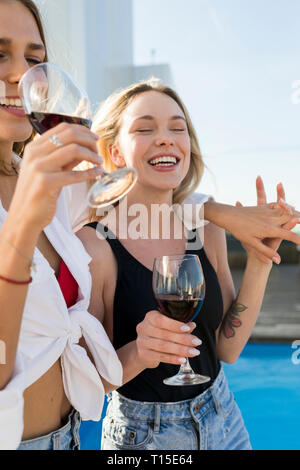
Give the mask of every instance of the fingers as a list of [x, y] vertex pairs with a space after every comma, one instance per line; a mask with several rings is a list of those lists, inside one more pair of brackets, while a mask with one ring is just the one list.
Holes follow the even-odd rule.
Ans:
[[[195, 357], [199, 355], [200, 351], [194, 347], [190, 347], [177, 344], [170, 341], [164, 341], [159, 339], [153, 338], [144, 338], [143, 342], [146, 349], [154, 351], [159, 354], [163, 355], [166, 354], [169, 356], [174, 356], [173, 359], [177, 360], [181, 357]], [[162, 359], [160, 356], [160, 362]]]
[[289, 205], [282, 199], [279, 199], [279, 201], [270, 205], [271, 208], [274, 209], [279, 209], [284, 210], [285, 213], [289, 215], [292, 215], [293, 213], [293, 208]]
[[[273, 203], [267, 204], [268, 208], [272, 209], [272, 213], [270, 214], [272, 217], [272, 223], [278, 226], [282, 226], [286, 223], [290, 221], [291, 217], [300, 217], [300, 213], [297, 211], [291, 206], [281, 199], [278, 203]], [[273, 235], [272, 233], [271, 236]]]
[[90, 169], [83, 171], [66, 171], [59, 173], [53, 173], [53, 179], [54, 177], [53, 183], [58, 187], [68, 186], [69, 185], [88, 181], [96, 178], [101, 175], [102, 171], [102, 167], [97, 166]]
[[151, 311], [146, 314], [144, 321], [137, 326], [137, 344], [140, 358], [145, 362], [156, 365], [160, 362], [164, 362], [178, 365], [184, 362], [186, 357], [195, 357], [200, 354], [196, 348], [201, 344], [201, 340], [189, 333], [197, 326], [193, 323], [185, 324], [169, 318], [161, 314], [157, 311]]
[[[297, 234], [297, 233], [287, 230], [286, 230], [283, 228], [280, 229], [280, 236], [277, 238], [279, 238], [290, 241], [296, 244], [300, 245], [300, 235]], [[298, 221], [297, 223], [299, 223]]]
[[48, 131], [42, 134], [39, 139], [41, 141], [45, 140], [49, 140], [50, 137], [54, 135], [61, 137], [61, 133], [63, 133], [69, 129], [73, 130], [74, 132], [83, 133], [93, 136], [93, 137], [96, 142], [99, 138], [99, 136], [93, 132], [88, 128], [82, 125], [75, 124], [71, 124], [64, 122], [65, 123], [61, 123]]
[[256, 184], [257, 200], [257, 205], [262, 205], [267, 203], [267, 200], [264, 186], [262, 178], [259, 175], [256, 180]]
[[279, 255], [275, 250], [270, 247], [269, 247], [262, 242], [257, 240], [257, 241], [252, 244], [253, 248], [255, 248], [260, 254], [276, 263], [276, 264], [280, 264], [281, 260], [280, 256]]
[[275, 206], [279, 207], [285, 210], [289, 215], [293, 215], [294, 213], [294, 207], [290, 206], [284, 199], [280, 198]]
[[40, 168], [50, 171], [57, 171], [63, 169], [68, 165], [68, 168], [76, 166], [79, 163], [83, 161], [87, 161], [96, 165], [99, 165], [103, 163], [103, 158], [96, 153], [92, 151], [86, 146], [79, 145], [78, 143], [70, 143], [70, 144], [57, 148], [54, 152], [40, 160]]
[[237, 201], [236, 203], [236, 207], [242, 207], [244, 206], [240, 203], [242, 202]]
[[144, 325], [156, 328], [163, 330], [166, 330], [170, 332], [176, 333], [191, 332], [196, 327], [195, 323], [188, 323], [186, 324], [168, 317], [160, 313], [159, 311], [154, 310], [147, 313], [145, 317], [145, 323], [142, 322]]
[[[76, 125], [72, 125], [64, 123], [51, 130], [56, 130], [55, 135], [59, 138], [63, 145], [62, 149], [63, 148], [71, 144], [75, 143], [78, 145], [87, 147], [91, 151], [97, 153], [97, 140], [94, 134], [88, 129], [83, 126]], [[42, 137], [48, 137], [44, 140], [40, 139], [40, 144], [47, 147], [48, 151], [52, 152], [56, 150], [55, 145], [48, 139], [52, 136], [45, 133]]]
[[[75, 144], [86, 147], [91, 151], [97, 153], [97, 144], [98, 136], [83, 126], [72, 124], [63, 123], [44, 133], [40, 137], [30, 144], [31, 149], [35, 149], [35, 157], [44, 157], [55, 152], [58, 148], [62, 149], [70, 144], [76, 143]], [[62, 147], [55, 146], [49, 139], [55, 135], [56, 135], [62, 143]]]
[[[202, 342], [197, 337], [188, 333], [175, 333], [169, 330], [154, 327], [151, 325], [149, 325], [145, 328], [142, 327], [138, 329], [138, 334], [141, 336], [153, 339], [155, 338], [161, 341], [162, 343], [167, 342], [172, 342], [170, 343], [191, 347], [199, 346]], [[156, 349], [154, 348], [148, 348], [151, 349]]]
[[185, 357], [181, 357], [161, 352], [152, 351], [147, 349], [143, 350], [144, 349], [139, 348], [139, 356], [141, 361], [145, 364], [147, 368], [153, 368], [158, 366], [161, 362], [176, 365], [180, 365], [184, 363], [186, 359]]
[[281, 183], [279, 183], [276, 188], [277, 188], [277, 200], [278, 204], [281, 198], [284, 202], [286, 198], [284, 187], [283, 189], [283, 184]]
[[300, 212], [296, 211], [294, 206], [289, 205], [286, 201], [286, 194], [282, 183], [277, 184], [277, 205], [283, 209], [290, 215], [295, 217], [299, 217], [300, 216]]
[[[70, 171], [80, 163], [84, 161], [94, 165], [102, 165], [103, 159], [97, 154], [97, 143], [95, 135], [88, 129], [83, 126], [64, 123], [62, 123], [44, 134], [38, 139], [27, 146], [25, 160], [29, 163], [33, 163], [34, 167], [40, 171], [47, 173], [52, 172], [62, 172], [69, 173], [62, 177], [62, 181], [65, 177], [69, 184], [73, 184], [69, 181], [86, 181], [86, 176], [93, 175], [92, 177], [98, 176], [102, 173], [97, 170], [94, 172], [75, 175]], [[54, 135], [54, 132], [62, 143], [62, 146], [56, 146], [49, 140], [49, 136]]]
[[283, 226], [282, 228], [289, 231], [293, 229], [299, 222], [299, 219], [297, 218], [293, 218], [295, 219], [291, 219], [291, 221], [290, 221], [284, 225]]

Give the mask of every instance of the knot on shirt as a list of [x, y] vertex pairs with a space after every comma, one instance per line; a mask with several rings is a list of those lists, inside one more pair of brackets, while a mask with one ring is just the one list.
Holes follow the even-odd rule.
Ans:
[[79, 324], [75, 323], [72, 323], [72, 328], [69, 330], [68, 335], [69, 338], [72, 343], [77, 344], [82, 336], [82, 330]]

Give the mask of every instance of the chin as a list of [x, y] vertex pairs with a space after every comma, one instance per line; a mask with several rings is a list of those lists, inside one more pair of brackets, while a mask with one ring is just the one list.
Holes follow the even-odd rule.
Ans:
[[4, 130], [6, 129], [1, 130], [1, 135], [2, 133], [3, 137], [0, 136], [0, 139], [4, 141], [12, 141], [16, 143], [19, 143], [24, 142], [30, 138], [32, 134], [33, 130], [31, 125], [27, 125], [19, 126], [18, 127], [17, 129], [15, 125], [13, 129], [11, 128]]
[[19, 133], [17, 137], [16, 134], [13, 139], [15, 143], [21, 143], [26, 141], [31, 137], [32, 133], [32, 127], [29, 132], [27, 132]]
[[153, 191], [154, 189], [157, 193], [162, 192], [160, 193], [172, 192], [177, 189], [179, 185], [178, 184], [174, 185], [169, 184], [171, 185], [167, 185], [153, 186], [152, 184]]

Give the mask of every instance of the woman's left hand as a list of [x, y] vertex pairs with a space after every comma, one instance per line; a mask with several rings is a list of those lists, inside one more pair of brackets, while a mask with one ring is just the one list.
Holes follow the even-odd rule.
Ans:
[[[285, 211], [288, 215], [293, 216], [295, 208], [286, 203], [285, 198], [285, 192], [282, 184], [281, 183], [276, 186], [277, 192], [277, 202], [272, 204], [274, 209], [281, 208]], [[263, 205], [267, 205], [267, 199], [266, 195], [263, 181], [261, 177], [257, 177], [256, 181], [257, 201], [257, 206]], [[269, 264], [271, 260], [256, 250], [251, 246], [243, 243], [243, 248], [247, 251], [248, 257], [254, 257], [264, 264]], [[267, 238], [262, 241], [265, 245], [277, 251], [283, 239], [275, 238]], [[290, 231], [299, 223], [299, 219], [296, 214], [294, 218], [290, 219], [287, 223], [282, 225], [282, 229], [283, 228]], [[276, 264], [280, 264], [281, 259], [277, 253], [277, 257], [274, 257], [273, 260]], [[243, 206], [239, 201], [236, 204], [236, 206]]]

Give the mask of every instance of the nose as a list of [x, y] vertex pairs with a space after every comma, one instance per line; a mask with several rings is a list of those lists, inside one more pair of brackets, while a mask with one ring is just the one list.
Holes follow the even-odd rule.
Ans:
[[172, 136], [168, 130], [167, 129], [165, 130], [161, 130], [157, 136], [156, 143], [156, 145], [160, 147], [165, 146], [172, 146], [174, 145], [174, 141]]
[[22, 77], [30, 67], [28, 63], [24, 57], [22, 58], [16, 58], [13, 62], [7, 77], [7, 82], [10, 84], [18, 85]]

